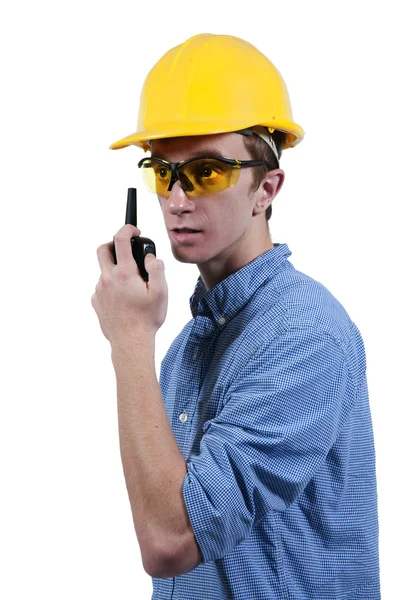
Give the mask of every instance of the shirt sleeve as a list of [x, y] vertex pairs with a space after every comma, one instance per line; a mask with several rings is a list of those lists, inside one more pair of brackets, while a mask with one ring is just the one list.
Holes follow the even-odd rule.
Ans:
[[338, 343], [326, 333], [295, 329], [286, 332], [255, 352], [227, 391], [222, 410], [217, 416], [204, 424], [199, 454], [187, 460], [187, 473], [182, 484], [182, 492], [191, 524], [205, 562], [212, 561], [229, 553], [249, 536], [252, 529], [269, 511], [283, 511], [297, 499], [323, 462], [335, 441], [355, 399], [355, 391], [344, 354]]

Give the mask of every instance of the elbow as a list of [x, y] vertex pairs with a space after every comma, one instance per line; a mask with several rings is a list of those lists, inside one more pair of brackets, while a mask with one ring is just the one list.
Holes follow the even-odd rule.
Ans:
[[144, 568], [147, 574], [154, 578], [169, 578], [185, 574], [191, 571], [204, 561], [199, 547], [194, 536], [190, 536], [179, 548], [176, 544], [173, 551], [163, 552], [152, 552], [148, 558], [144, 561]]
[[156, 547], [153, 545], [145, 547], [145, 553], [142, 553], [142, 561], [145, 572], [153, 578], [164, 578], [173, 577], [174, 575], [175, 555], [163, 548]]
[[143, 563], [144, 568], [147, 574], [154, 578], [168, 578], [173, 577], [180, 573], [175, 573], [175, 559], [169, 555], [156, 556], [154, 553], [150, 558], [146, 559]]

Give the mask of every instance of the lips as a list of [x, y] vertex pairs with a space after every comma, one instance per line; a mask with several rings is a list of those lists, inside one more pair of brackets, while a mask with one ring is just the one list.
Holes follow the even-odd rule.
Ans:
[[183, 228], [186, 230], [180, 232], [176, 230], [171, 230], [171, 236], [177, 241], [182, 243], [186, 242], [190, 242], [193, 240], [199, 239], [200, 235], [203, 233], [200, 229], [199, 231], [189, 230], [187, 228]]
[[178, 233], [193, 233], [201, 231], [196, 229], [182, 228], [177, 228], [172, 231], [176, 231]]

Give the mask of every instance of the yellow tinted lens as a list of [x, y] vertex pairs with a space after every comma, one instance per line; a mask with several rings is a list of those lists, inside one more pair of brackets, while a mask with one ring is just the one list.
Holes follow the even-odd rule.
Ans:
[[144, 162], [141, 168], [143, 173], [144, 180], [149, 190], [154, 193], [161, 195], [165, 195], [171, 179], [171, 169], [155, 161], [149, 160]]
[[236, 184], [239, 178], [240, 169], [238, 165], [232, 165], [216, 159], [210, 158], [202, 158], [189, 162], [180, 169], [192, 184], [193, 190], [187, 193], [192, 196], [206, 195], [222, 191]]

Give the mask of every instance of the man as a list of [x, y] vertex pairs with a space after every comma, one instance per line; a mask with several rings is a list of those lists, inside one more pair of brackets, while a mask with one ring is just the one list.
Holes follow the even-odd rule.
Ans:
[[[141, 232], [131, 225], [124, 225], [114, 238], [118, 264], [112, 263], [110, 242], [97, 249], [102, 274], [92, 301], [105, 335], [110, 342], [116, 375], [121, 454], [132, 512], [145, 570], [153, 577], [153, 600], [179, 599], [184, 600], [376, 600], [380, 599], [375, 455], [367, 386], [365, 350], [360, 332], [336, 298], [318, 282], [293, 267], [287, 244], [272, 244], [268, 226], [272, 202], [283, 185], [284, 173], [279, 167], [280, 152], [299, 143], [305, 132], [293, 121], [288, 94], [280, 73], [255, 47], [233, 36], [199, 34], [165, 54], [150, 72], [143, 88], [137, 132], [112, 145], [115, 149], [135, 144], [152, 153], [138, 163], [150, 190], [156, 192], [176, 260], [197, 264], [200, 274], [190, 301], [192, 317], [171, 345], [162, 362], [158, 385], [154, 364], [154, 338], [167, 313], [167, 288], [162, 261], [149, 254], [144, 258], [150, 281], [143, 282], [131, 253], [130, 238]], [[177, 228], [198, 231], [184, 234], [173, 231]]]

